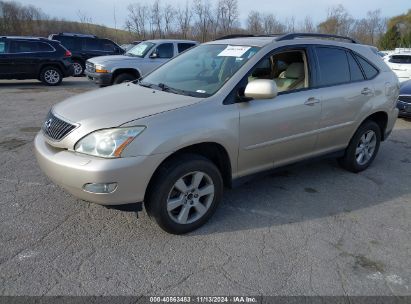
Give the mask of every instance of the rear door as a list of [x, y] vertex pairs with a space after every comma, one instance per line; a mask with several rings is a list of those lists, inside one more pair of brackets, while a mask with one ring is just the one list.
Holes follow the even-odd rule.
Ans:
[[318, 142], [316, 149], [318, 153], [324, 153], [336, 151], [346, 147], [352, 135], [357, 122], [360, 118], [364, 108], [374, 95], [374, 87], [371, 81], [367, 80], [355, 54], [347, 49], [329, 46], [317, 46], [315, 49], [317, 62], [318, 76], [316, 80], [316, 85], [318, 93], [321, 97], [322, 101], [322, 112], [320, 121]]
[[10, 48], [11, 58], [13, 66], [13, 73], [18, 77], [32, 77], [37, 74], [38, 66], [41, 60], [41, 56], [39, 48], [40, 43], [36, 41], [18, 40], [12, 40], [10, 43]]

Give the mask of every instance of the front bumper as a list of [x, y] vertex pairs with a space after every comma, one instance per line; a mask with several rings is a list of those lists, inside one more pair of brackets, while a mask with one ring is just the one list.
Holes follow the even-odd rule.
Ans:
[[85, 70], [85, 73], [86, 75], [89, 80], [94, 82], [100, 86], [108, 86], [112, 85], [112, 73], [98, 73], [92, 72]]
[[[44, 136], [41, 132], [36, 135], [34, 143], [35, 152], [38, 163], [43, 172], [55, 183], [76, 197], [83, 200], [103, 205], [117, 205], [140, 202], [144, 201], [145, 192], [149, 182], [154, 172], [164, 158], [164, 155], [143, 156], [112, 159], [105, 159], [86, 155], [62, 149], [57, 149], [49, 145], [45, 140]], [[105, 194], [90, 193], [83, 190], [84, 185], [88, 183], [112, 183], [117, 182], [117, 187], [114, 192]]]
[[397, 107], [399, 111], [399, 117], [411, 117], [411, 104], [409, 103], [404, 102], [400, 100], [398, 100], [397, 103]]

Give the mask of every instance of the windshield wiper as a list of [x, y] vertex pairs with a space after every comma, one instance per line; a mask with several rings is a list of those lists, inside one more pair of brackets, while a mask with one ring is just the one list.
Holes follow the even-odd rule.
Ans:
[[138, 84], [141, 86], [149, 88], [154, 88], [152, 87], [156, 85], [153, 84], [140, 81], [138, 81]]
[[175, 88], [173, 88], [163, 83], [159, 83], [158, 86], [163, 91], [172, 93], [182, 95], [186, 95], [188, 96], [199, 97], [191, 92], [190, 92], [183, 90]]

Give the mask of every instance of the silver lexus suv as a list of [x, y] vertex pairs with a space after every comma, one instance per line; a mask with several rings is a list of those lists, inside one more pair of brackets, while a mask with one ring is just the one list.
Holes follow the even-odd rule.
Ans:
[[385, 140], [392, 130], [398, 114], [396, 107], [399, 88], [398, 79], [386, 64], [370, 48], [345, 37], [314, 34], [288, 34], [279, 36], [229, 38], [205, 43], [185, 52], [163, 65], [140, 80], [78, 95], [55, 105], [49, 112], [42, 129], [35, 139], [35, 150], [40, 167], [56, 183], [78, 198], [104, 205], [115, 205], [144, 202], [146, 211], [165, 231], [176, 234], [186, 233], [200, 227], [212, 216], [221, 200], [224, 186], [228, 187], [248, 175], [314, 157], [335, 154], [343, 168], [353, 172], [365, 170], [375, 159], [381, 142]]

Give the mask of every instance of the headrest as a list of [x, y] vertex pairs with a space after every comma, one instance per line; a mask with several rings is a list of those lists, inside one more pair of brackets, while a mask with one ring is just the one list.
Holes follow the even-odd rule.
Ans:
[[287, 68], [285, 72], [285, 78], [289, 78], [294, 79], [304, 78], [304, 64], [301, 62], [293, 62], [295, 63], [291, 63]]

